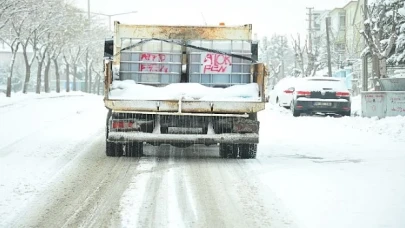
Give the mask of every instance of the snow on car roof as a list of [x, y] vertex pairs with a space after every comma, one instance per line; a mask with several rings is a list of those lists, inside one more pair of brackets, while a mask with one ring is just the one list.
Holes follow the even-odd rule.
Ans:
[[326, 77], [308, 77], [310, 78], [305, 78], [305, 80], [314, 80], [329, 81], [341, 81], [341, 79], [340, 78]]
[[300, 82], [296, 87], [300, 89], [308, 89], [313, 91], [324, 90], [344, 91], [348, 91], [346, 86], [344, 82], [340, 79], [339, 78], [323, 77], [312, 77], [308, 78], [304, 78], [306, 79]]

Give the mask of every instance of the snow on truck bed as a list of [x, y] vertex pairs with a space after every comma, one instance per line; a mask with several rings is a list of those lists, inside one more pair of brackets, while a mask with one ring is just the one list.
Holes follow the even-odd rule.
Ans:
[[259, 92], [259, 87], [257, 83], [253, 83], [240, 85], [235, 85], [225, 88], [215, 88], [209, 87], [196, 83], [175, 83], [162, 87], [157, 87], [148, 85], [138, 84], [132, 80], [126, 80], [122, 81], [113, 81], [109, 97], [109, 99], [116, 100], [179, 100], [181, 97], [184, 100], [215, 101], [260, 101]]

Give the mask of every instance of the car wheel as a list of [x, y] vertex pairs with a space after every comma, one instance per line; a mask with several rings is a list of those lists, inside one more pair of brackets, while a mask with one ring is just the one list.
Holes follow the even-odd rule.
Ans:
[[292, 102], [290, 108], [292, 113], [294, 117], [299, 117], [301, 115], [301, 111], [295, 109], [295, 106]]

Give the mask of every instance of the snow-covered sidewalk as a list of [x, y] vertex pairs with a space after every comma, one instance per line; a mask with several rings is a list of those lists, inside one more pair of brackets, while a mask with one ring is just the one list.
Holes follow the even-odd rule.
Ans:
[[405, 227], [405, 171], [405, 117], [392, 117], [379, 120], [372, 118], [350, 117], [337, 118], [329, 117], [306, 117], [294, 118], [289, 111], [270, 106], [260, 114], [261, 126], [261, 142], [259, 146], [260, 156], [264, 169], [260, 171], [260, 177], [291, 212], [300, 227], [354, 227]]

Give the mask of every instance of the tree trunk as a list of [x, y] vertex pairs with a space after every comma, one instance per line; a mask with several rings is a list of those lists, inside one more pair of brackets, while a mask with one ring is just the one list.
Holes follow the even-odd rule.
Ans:
[[85, 63], [85, 85], [84, 92], [89, 92], [88, 89], [90, 84], [91, 86], [91, 82], [89, 82], [90, 78], [89, 77], [90, 74], [88, 60], [88, 50], [86, 50]]
[[77, 66], [75, 63], [73, 66], [73, 72], [74, 70], [73, 75], [73, 91], [77, 91], [76, 83], [77, 73]]
[[60, 78], [59, 69], [58, 62], [56, 58], [53, 58], [53, 60], [55, 68], [56, 85], [56, 92], [59, 93], [60, 93]]
[[42, 78], [42, 76], [41, 72], [42, 74], [43, 61], [41, 60], [42, 61], [38, 61], [37, 77], [36, 93], [39, 94], [40, 94], [41, 90]]
[[379, 59], [379, 68], [380, 78], [388, 78], [387, 71], [387, 65], [386, 58], [381, 58], [383, 59]]
[[100, 86], [101, 82], [100, 84], [101, 78], [100, 74], [97, 74], [97, 95], [100, 95]]
[[66, 63], [66, 92], [70, 92], [70, 65]]
[[7, 79], [7, 86], [6, 95], [7, 97], [11, 97], [12, 83], [13, 70], [16, 57], [18, 49], [18, 43], [17, 46], [14, 51], [13, 49], [12, 52], [12, 57], [10, 63], [10, 70], [9, 75]]
[[90, 69], [90, 67], [88, 72], [89, 76], [89, 82], [88, 91], [86, 92], [91, 93], [92, 93], [92, 73]]
[[372, 57], [372, 64], [373, 74], [372, 72], [373, 78], [373, 82], [375, 78], [378, 78], [379, 79], [381, 75], [380, 74], [380, 70], [378, 56], [374, 55]]
[[45, 70], [44, 76], [45, 92], [48, 93], [50, 92], [49, 78], [49, 74], [51, 63], [51, 59], [49, 56], [47, 59]]
[[94, 70], [95, 75], [96, 74], [94, 78], [94, 83], [93, 81], [92, 89], [93, 93], [96, 93], [97, 89], [98, 76], [96, 72]]
[[31, 72], [31, 67], [28, 59], [27, 52], [25, 51], [23, 51], [23, 55], [25, 64], [25, 71], [26, 73], [24, 83], [23, 89], [23, 93], [27, 93], [30, 80]]

